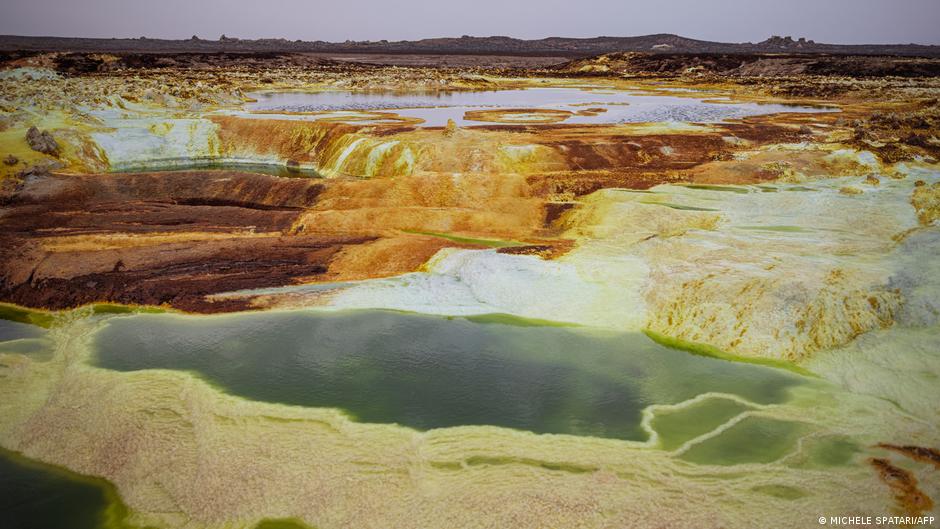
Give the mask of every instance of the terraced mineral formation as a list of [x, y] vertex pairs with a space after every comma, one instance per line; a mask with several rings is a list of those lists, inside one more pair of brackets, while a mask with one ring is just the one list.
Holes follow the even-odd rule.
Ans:
[[[940, 492], [935, 453], [940, 447], [940, 331], [938, 82], [933, 78], [819, 78], [805, 73], [776, 76], [624, 78], [637, 58], [610, 57], [539, 71], [379, 67], [297, 57], [240, 65], [223, 57], [195, 65], [189, 56], [153, 68], [128, 57], [37, 54], [8, 61], [0, 72], [0, 301], [0, 387], [0, 448], [112, 483], [126, 509], [112, 525], [224, 528], [282, 519], [317, 527], [806, 527], [824, 513], [934, 515]], [[414, 361], [399, 378], [430, 364], [452, 380], [493, 367], [455, 353], [426, 364], [401, 352], [416, 343], [451, 352], [468, 343], [511, 352], [496, 362], [507, 383], [487, 390], [499, 398], [536, 366], [544, 381], [566, 380], [546, 398], [505, 398], [505, 408], [483, 415], [513, 418], [421, 425], [421, 414], [402, 406], [283, 398], [290, 381], [245, 391], [243, 366], [256, 366], [275, 382], [310, 367], [257, 360], [258, 341], [276, 341], [299, 356], [333, 350], [335, 334], [309, 334], [329, 318], [354, 329], [372, 328], [362, 322], [395, 321], [352, 345], [375, 355], [317, 359], [335, 368], [356, 357], [355, 375], [329, 381], [376, 389], [391, 357]], [[264, 93], [379, 93], [426, 97], [486, 89], [538, 93], [544, 106], [422, 105], [252, 109]], [[619, 437], [590, 422], [557, 421], [554, 413], [603, 409], [606, 389], [631, 397], [638, 419]], [[173, 364], [120, 364], [128, 350], [152, 361], [163, 343], [171, 353], [225, 354], [224, 373]], [[670, 370], [651, 353], [669, 347], [698, 353], [696, 371]], [[625, 369], [616, 355], [579, 364], [579, 349], [653, 358]], [[747, 392], [737, 369], [768, 380], [773, 396]], [[553, 329], [536, 359], [524, 328]], [[558, 94], [578, 94], [570, 105], [552, 99]], [[539, 410], [512, 407], [517, 403], [545, 402]]]

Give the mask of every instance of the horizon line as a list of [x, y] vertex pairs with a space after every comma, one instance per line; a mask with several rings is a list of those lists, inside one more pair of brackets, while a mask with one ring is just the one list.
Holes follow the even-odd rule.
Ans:
[[343, 44], [347, 42], [367, 43], [387, 43], [417, 42], [429, 40], [474, 38], [472, 39], [505, 38], [526, 42], [539, 41], [551, 39], [586, 40], [607, 38], [614, 39], [624, 39], [661, 36], [668, 37], [676, 37], [688, 40], [707, 43], [738, 45], [756, 45], [774, 38], [791, 39], [797, 43], [800, 37], [816, 45], [851, 46], [911, 46], [940, 47], [940, 43], [930, 44], [918, 42], [876, 42], [856, 43], [822, 42], [808, 37], [787, 35], [771, 35], [762, 41], [718, 41], [689, 37], [674, 33], [660, 32], [636, 35], [599, 35], [583, 37], [574, 37], [553, 35], [537, 38], [523, 38], [506, 35], [489, 35], [483, 36], [466, 34], [459, 36], [440, 36], [392, 40], [388, 39], [368, 40], [347, 39], [343, 41], [295, 39], [284, 37], [239, 37], [223, 33], [217, 38], [206, 38], [195, 34], [190, 37], [173, 37], [142, 35], [138, 36], [94, 36], [19, 34], [0, 34], [0, 38], [10, 37], [17, 38], [42, 38], [104, 40], [142, 40], [189, 41], [196, 37], [199, 41], [214, 42], [222, 42], [223, 36], [229, 39], [243, 41], [274, 40], [283, 40], [291, 42]]

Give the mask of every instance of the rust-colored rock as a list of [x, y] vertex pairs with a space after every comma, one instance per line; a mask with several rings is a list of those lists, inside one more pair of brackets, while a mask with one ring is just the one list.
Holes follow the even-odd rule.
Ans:
[[283, 234], [306, 205], [313, 203], [323, 186], [315, 181], [236, 173], [167, 173], [161, 174], [64, 176], [48, 176], [31, 179], [12, 199], [9, 214], [0, 218], [1, 298], [18, 304], [50, 308], [66, 308], [97, 301], [143, 304], [169, 304], [182, 309], [209, 312], [233, 308], [206, 303], [204, 295], [222, 291], [288, 284], [297, 279], [325, 273], [334, 254], [345, 246], [366, 243], [374, 238], [361, 236], [287, 236]]
[[893, 451], [917, 461], [930, 464], [940, 471], [940, 450], [933, 448], [910, 445], [897, 445], [886, 443], [879, 443], [877, 447]]
[[877, 471], [882, 481], [886, 483], [893, 493], [898, 508], [906, 515], [917, 516], [933, 508], [933, 500], [919, 489], [916, 477], [909, 471], [893, 465], [889, 460], [881, 458], [872, 458], [868, 461]]

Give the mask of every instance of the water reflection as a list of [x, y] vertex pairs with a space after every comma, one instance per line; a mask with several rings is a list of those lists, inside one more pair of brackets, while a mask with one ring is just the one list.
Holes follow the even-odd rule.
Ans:
[[420, 429], [467, 425], [495, 425], [546, 433], [561, 433], [641, 440], [648, 437], [640, 425], [642, 409], [649, 405], [677, 403], [707, 392], [728, 392], [759, 404], [785, 401], [787, 387], [800, 383], [803, 378], [780, 370], [698, 356], [661, 346], [639, 333], [624, 334], [565, 327], [514, 324], [528, 322], [511, 317], [477, 320], [375, 311], [331, 313], [297, 311], [201, 317], [174, 315], [141, 315], [113, 319], [94, 338], [95, 363], [107, 368], [124, 371], [158, 368], [194, 371], [230, 393], [257, 400], [309, 406], [342, 408], [363, 422], [397, 423]]
[[8, 529], [120, 529], [129, 527], [124, 521], [126, 509], [120, 501], [113, 486], [101, 480], [81, 476], [57, 467], [36, 462], [4, 450], [0, 450], [0, 527]]
[[[533, 88], [509, 90], [405, 93], [399, 92], [352, 91], [294, 92], [264, 92], [252, 94], [256, 101], [245, 106], [250, 111], [320, 112], [396, 110], [401, 116], [424, 119], [424, 126], [445, 126], [449, 118], [462, 126], [480, 125], [481, 121], [465, 119], [465, 112], [497, 108], [514, 109], [525, 109], [529, 108], [563, 110], [572, 113], [563, 123], [579, 124], [665, 122], [694, 122], [698, 123], [719, 122], [727, 119], [783, 112], [828, 112], [836, 109], [793, 105], [746, 103], [731, 103], [687, 97], [641, 94], [619, 91], [582, 90], [574, 88]], [[600, 108], [605, 110], [590, 116], [578, 113], [589, 108]]]

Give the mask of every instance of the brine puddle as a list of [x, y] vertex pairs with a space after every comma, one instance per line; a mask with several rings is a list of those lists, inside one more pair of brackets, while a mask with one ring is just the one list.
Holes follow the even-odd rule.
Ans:
[[204, 160], [176, 160], [172, 161], [158, 161], [146, 163], [124, 165], [115, 169], [111, 173], [122, 174], [161, 172], [210, 171], [216, 172], [229, 171], [263, 174], [283, 178], [323, 178], [321, 174], [311, 169], [290, 167], [282, 164], [271, 164]]
[[[25, 458], [15, 453], [0, 449], [0, 527], [7, 529], [142, 529], [126, 521], [130, 512], [112, 484], [102, 479], [81, 475], [56, 466]], [[287, 519], [262, 521], [253, 529], [302, 529], [308, 527]]]
[[185, 370], [196, 374], [231, 394], [254, 400], [315, 407], [340, 407], [361, 422], [396, 423], [421, 430], [466, 425], [494, 425], [542, 433], [559, 433], [645, 441], [648, 435], [641, 425], [643, 409], [652, 404], [676, 404], [708, 392], [723, 393], [760, 405], [786, 401], [789, 388], [804, 383], [806, 378], [782, 370], [695, 355], [661, 346], [640, 333], [618, 333], [557, 326], [506, 316], [455, 318], [373, 310], [334, 312], [290, 311], [213, 316], [150, 314], [113, 318], [92, 337], [93, 362], [100, 367], [121, 371], [153, 369]]
[[0, 354], [21, 354], [39, 362], [52, 358], [52, 342], [48, 339], [46, 330], [38, 326], [12, 321], [0, 319]]
[[55, 529], [59, 528], [80, 529], [130, 529], [124, 520], [126, 509], [120, 500], [113, 486], [102, 480], [82, 476], [57, 467], [36, 462], [0, 449], [0, 527], [22, 529]]
[[252, 94], [256, 101], [246, 105], [245, 109], [254, 112], [324, 112], [323, 119], [335, 120], [343, 117], [335, 113], [393, 111], [404, 117], [421, 119], [426, 127], [445, 126], [450, 118], [460, 127], [492, 123], [511, 123], [514, 117], [491, 113], [479, 115], [479, 111], [491, 111], [495, 109], [533, 109], [561, 111], [558, 122], [565, 124], [592, 124], [670, 122], [708, 123], [749, 116], [788, 112], [812, 113], [838, 111], [831, 107], [815, 107], [795, 105], [729, 102], [663, 95], [652, 95], [612, 90], [585, 90], [573, 88], [532, 88], [489, 91], [468, 91], [421, 93], [357, 91], [285, 92], [263, 92]]

